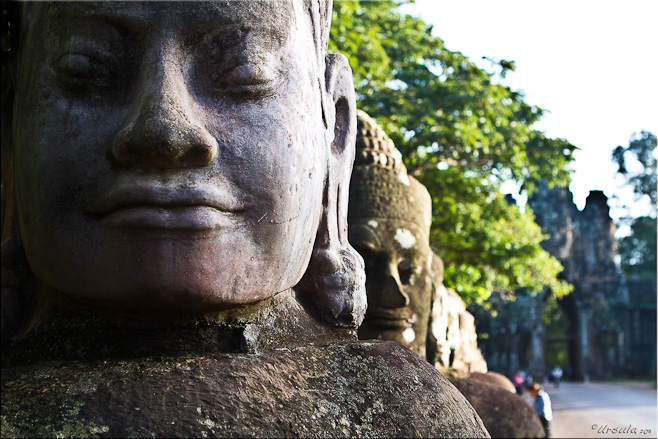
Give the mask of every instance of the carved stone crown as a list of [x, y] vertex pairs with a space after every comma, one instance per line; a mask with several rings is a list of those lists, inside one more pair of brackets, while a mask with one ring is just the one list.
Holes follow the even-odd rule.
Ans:
[[406, 176], [406, 169], [403, 163], [401, 154], [392, 141], [375, 121], [362, 110], [357, 110], [357, 128], [356, 155], [355, 166], [374, 165], [389, 169], [399, 174], [402, 173]]
[[364, 112], [359, 110], [357, 116], [356, 158], [350, 188], [348, 220], [374, 218], [399, 219], [412, 222], [421, 227], [424, 232], [428, 234], [431, 221], [431, 198], [426, 188], [414, 178], [409, 176], [403, 163], [401, 154], [392, 141], [375, 121]]

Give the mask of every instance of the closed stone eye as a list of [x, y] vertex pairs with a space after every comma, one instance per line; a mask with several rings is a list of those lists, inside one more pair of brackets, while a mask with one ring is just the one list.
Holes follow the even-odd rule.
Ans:
[[225, 93], [235, 95], [245, 95], [252, 98], [260, 98], [269, 96], [275, 93], [279, 85], [278, 77], [269, 67], [250, 62], [248, 62], [232, 68], [224, 74], [216, 74], [213, 79], [215, 91], [221, 93]]
[[53, 68], [56, 77], [59, 83], [66, 88], [74, 89], [77, 91], [86, 91], [104, 89], [112, 87], [115, 77], [114, 72], [104, 63], [84, 54], [78, 53], [69, 53], [62, 56], [54, 63]]

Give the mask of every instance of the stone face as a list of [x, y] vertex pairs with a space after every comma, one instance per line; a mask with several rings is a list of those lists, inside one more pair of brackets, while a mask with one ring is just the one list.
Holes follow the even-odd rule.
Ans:
[[475, 411], [438, 371], [412, 352], [396, 343], [371, 341], [309, 346], [267, 351], [259, 354], [218, 354], [100, 361], [83, 364], [75, 363], [3, 368], [3, 435], [50, 436], [58, 434], [81, 436], [95, 434], [101, 437], [187, 436], [202, 437], [280, 437], [284, 436], [321, 437], [373, 436], [378, 437], [489, 437]]
[[431, 221], [431, 199], [425, 187], [412, 177], [408, 177], [399, 152], [379, 126], [364, 112], [358, 111], [357, 157], [351, 180], [348, 217], [350, 242], [364, 259], [366, 270], [366, 288], [368, 300], [368, 307], [364, 321], [359, 330], [359, 337], [363, 339], [384, 339], [397, 341], [425, 357], [427, 331], [430, 314], [433, 275], [431, 269], [432, 255], [429, 244], [429, 229]]
[[491, 384], [474, 379], [449, 378], [450, 380], [469, 401], [477, 411], [492, 437], [497, 438], [542, 438], [546, 436], [541, 423], [534, 410], [523, 398], [497, 385]]
[[[479, 349], [476, 330], [473, 316], [466, 310], [463, 302], [456, 292], [443, 286], [442, 282], [437, 281], [434, 293], [430, 331], [430, 338], [428, 342], [428, 352], [434, 352], [434, 355], [428, 355], [428, 361], [437, 366], [440, 370], [453, 369], [466, 373], [477, 372], [486, 373], [488, 366]], [[430, 343], [436, 346], [435, 350], [429, 347]]]
[[[14, 129], [2, 137], [3, 172], [2, 313], [2, 434], [9, 436], [358, 436], [488, 436], [469, 403], [440, 374], [415, 353], [394, 343], [356, 343], [356, 330], [366, 312], [363, 261], [347, 241], [347, 197], [354, 154], [356, 110], [351, 73], [345, 57], [326, 53], [332, 2], [313, 0], [263, 2], [110, 2], [99, 4], [21, 3], [21, 19], [11, 20], [21, 38], [14, 64], [3, 65], [3, 126]], [[395, 235], [406, 250], [415, 237], [409, 228]]]
[[432, 252], [429, 245], [429, 231], [431, 223], [431, 199], [425, 187], [412, 177], [408, 176], [399, 151], [378, 124], [364, 112], [358, 111], [356, 160], [352, 177], [348, 218], [350, 242], [364, 258], [366, 267], [366, 287], [368, 298], [368, 310], [363, 324], [359, 330], [359, 337], [363, 339], [384, 339], [397, 341], [415, 351], [434, 365], [468, 371], [487, 371], [486, 365], [478, 348], [473, 318], [457, 294], [443, 286], [443, 264], [439, 256]]
[[[22, 35], [16, 83], [9, 94], [15, 104], [12, 136], [3, 159], [13, 160], [12, 185], [13, 227], [9, 238], [16, 241], [38, 283], [40, 296], [55, 291], [96, 305], [159, 320], [165, 315], [200, 314], [256, 302], [297, 285], [306, 274], [305, 289], [328, 319], [355, 327], [365, 310], [361, 260], [347, 242], [344, 205], [354, 154], [354, 96], [347, 59], [325, 53], [331, 3], [316, 1], [317, 8], [305, 8], [301, 2], [261, 2], [259, 7], [242, 7], [224, 2], [191, 3], [110, 3], [86, 5], [38, 3], [22, 5]], [[319, 283], [338, 283], [330, 275], [340, 272], [341, 292], [316, 291]], [[117, 28], [130, 28], [132, 32], [117, 32]]]

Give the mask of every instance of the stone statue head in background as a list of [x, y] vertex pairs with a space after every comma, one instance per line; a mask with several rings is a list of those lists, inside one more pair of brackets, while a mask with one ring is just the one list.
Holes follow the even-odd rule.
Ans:
[[412, 177], [408, 176], [400, 153], [386, 134], [366, 113], [358, 111], [356, 160], [350, 189], [349, 210], [349, 240], [365, 260], [368, 307], [365, 320], [359, 330], [359, 339], [377, 338], [397, 341], [425, 357], [426, 341], [432, 301], [432, 254], [429, 244], [429, 233], [431, 221], [431, 198], [425, 187]]
[[39, 296], [53, 292], [99, 306], [158, 319], [171, 315], [211, 312], [261, 301], [292, 287], [326, 320], [342, 326], [358, 326], [365, 310], [362, 261], [347, 242], [347, 200], [355, 134], [355, 101], [350, 70], [345, 57], [326, 53], [331, 13], [331, 0], [301, 1], [37, 3], [20, 5], [20, 20], [15, 27], [15, 54], [3, 69], [3, 329], [17, 330], [22, 298], [20, 261], [27, 261], [26, 272], [35, 279]]

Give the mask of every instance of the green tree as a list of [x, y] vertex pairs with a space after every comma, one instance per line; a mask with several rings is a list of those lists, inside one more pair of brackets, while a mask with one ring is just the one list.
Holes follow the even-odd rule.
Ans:
[[634, 134], [631, 138], [628, 147], [618, 146], [612, 153], [613, 162], [617, 164], [619, 173], [627, 184], [633, 188], [635, 195], [635, 202], [649, 200], [650, 211], [648, 215], [637, 217], [622, 217], [618, 223], [630, 226], [630, 234], [619, 239], [619, 251], [622, 269], [627, 278], [656, 279], [656, 271], [657, 257], [656, 253], [657, 239], [657, 229], [656, 224], [657, 204], [657, 162], [656, 157], [657, 139], [654, 133], [643, 131], [639, 134]]
[[433, 199], [432, 245], [446, 262], [446, 285], [454, 289], [469, 302], [481, 302], [494, 290], [512, 290], [522, 287], [537, 291], [546, 284], [558, 295], [567, 294], [570, 286], [556, 278], [563, 267], [539, 246], [544, 238], [529, 208], [524, 213], [514, 204], [508, 203], [500, 192], [501, 185], [508, 180], [516, 181], [528, 195], [535, 190], [536, 181], [543, 179], [550, 185], [568, 185], [570, 164], [575, 147], [565, 140], [548, 138], [530, 126], [542, 116], [542, 109], [526, 104], [522, 94], [500, 84], [504, 75], [514, 68], [514, 63], [503, 60], [494, 63], [496, 72], [487, 72], [477, 67], [462, 54], [445, 49], [442, 40], [432, 35], [432, 28], [419, 19], [400, 14], [396, 9], [400, 2], [394, 1], [369, 2], [343, 1], [334, 4], [330, 50], [346, 54], [352, 67], [359, 106], [378, 121], [399, 148], [410, 173], [428, 187]]

